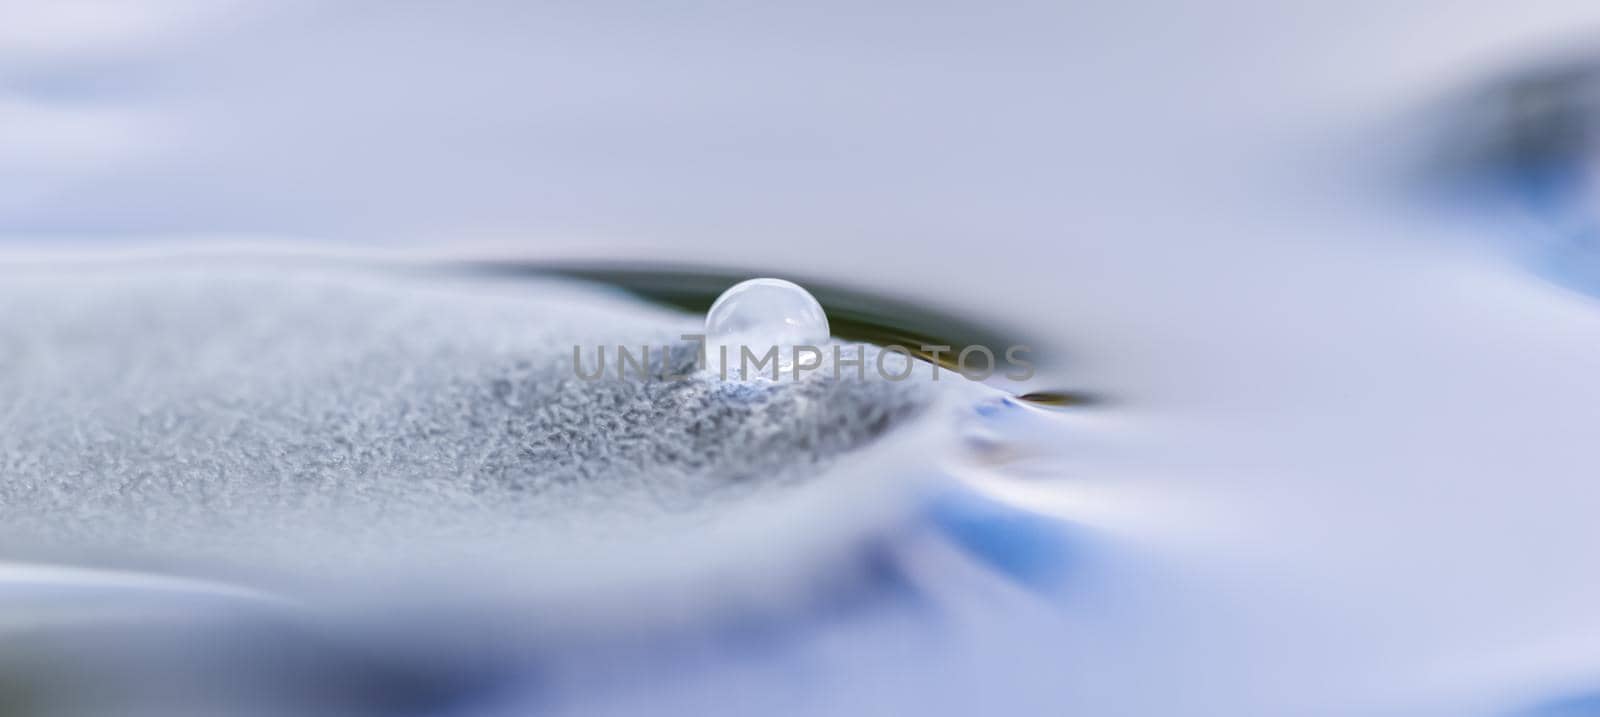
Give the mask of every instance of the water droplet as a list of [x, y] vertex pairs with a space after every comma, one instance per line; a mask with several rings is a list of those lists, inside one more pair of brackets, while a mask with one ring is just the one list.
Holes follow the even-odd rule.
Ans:
[[[707, 313], [705, 326], [709, 367], [717, 371], [719, 347], [726, 346], [730, 377], [737, 375], [741, 347], [746, 347], [757, 357], [763, 356], [773, 347], [777, 347], [777, 359], [781, 372], [787, 372], [793, 366], [796, 346], [823, 346], [831, 335], [826, 315], [820, 303], [805, 289], [791, 282], [773, 278], [759, 278], [742, 282], [725, 291], [714, 303]], [[752, 363], [751, 377], [758, 373], [770, 376], [770, 369], [755, 370]]]

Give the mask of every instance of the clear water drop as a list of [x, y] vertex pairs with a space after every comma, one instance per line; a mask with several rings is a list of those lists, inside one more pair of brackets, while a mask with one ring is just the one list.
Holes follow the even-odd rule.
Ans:
[[741, 347], [747, 347], [755, 356], [762, 356], [776, 345], [780, 371], [787, 372], [794, 366], [795, 346], [824, 346], [831, 334], [826, 315], [820, 303], [804, 288], [791, 282], [773, 278], [758, 278], [739, 283], [723, 293], [707, 312], [705, 325], [709, 368], [716, 371], [719, 364], [719, 347], [726, 347], [731, 376], [737, 374]]

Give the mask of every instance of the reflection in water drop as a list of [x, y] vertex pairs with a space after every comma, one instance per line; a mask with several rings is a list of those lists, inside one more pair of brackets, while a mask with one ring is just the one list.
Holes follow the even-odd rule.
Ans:
[[760, 357], [775, 349], [780, 371], [787, 371], [794, 364], [796, 346], [820, 347], [829, 340], [830, 332], [827, 317], [820, 303], [805, 289], [791, 282], [773, 278], [759, 278], [742, 282], [725, 291], [713, 304], [706, 315], [705, 329], [710, 368], [715, 371], [725, 348], [730, 368], [738, 366], [742, 348]]

